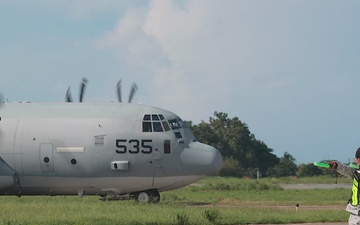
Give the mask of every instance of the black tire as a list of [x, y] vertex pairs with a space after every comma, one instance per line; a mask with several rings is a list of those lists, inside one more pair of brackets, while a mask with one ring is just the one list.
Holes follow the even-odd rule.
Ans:
[[160, 201], [160, 192], [159, 194], [158, 190], [154, 189], [155, 190], [151, 190], [150, 197], [150, 202], [153, 203], [159, 203]]
[[144, 192], [139, 192], [136, 196], [136, 200], [141, 203], [146, 203], [150, 202], [150, 197], [148, 191], [142, 191]]
[[151, 190], [148, 190], [140, 192], [139, 191], [136, 195], [136, 200], [141, 203], [156, 203], [160, 202], [160, 193], [155, 189]]

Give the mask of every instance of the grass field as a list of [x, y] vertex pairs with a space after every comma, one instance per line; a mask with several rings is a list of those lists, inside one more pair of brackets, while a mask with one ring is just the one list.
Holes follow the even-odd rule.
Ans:
[[[248, 179], [226, 178], [213, 177], [205, 179], [199, 183], [177, 190], [161, 193], [161, 202], [157, 204], [140, 204], [134, 201], [101, 201], [95, 196], [88, 196], [81, 198], [74, 196], [57, 196], [53, 197], [43, 196], [33, 196], [14, 197], [6, 196], [0, 197], [0, 224], [75, 224], [116, 224], [139, 225], [164, 225], [173, 224], [177, 225], [194, 224], [233, 224], [271, 223], [276, 224], [310, 222], [341, 222], [347, 220], [348, 214], [344, 209], [350, 193], [348, 189], [283, 190], [279, 187], [279, 183], [334, 183], [335, 179], [330, 177], [299, 179], [262, 179], [258, 181]], [[350, 183], [349, 179], [339, 178], [337, 183]], [[296, 211], [295, 204], [301, 205]]]

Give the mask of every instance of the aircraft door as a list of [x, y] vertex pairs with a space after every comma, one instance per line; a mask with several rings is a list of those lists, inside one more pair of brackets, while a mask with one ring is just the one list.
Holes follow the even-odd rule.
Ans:
[[54, 163], [53, 150], [53, 146], [52, 144], [44, 143], [40, 145], [40, 163], [41, 171], [44, 172], [54, 172]]
[[169, 138], [164, 140], [160, 140], [157, 144], [158, 148], [157, 151], [154, 147], [154, 158], [153, 162], [154, 168], [154, 172], [153, 187], [157, 189], [161, 189], [163, 190], [169, 187], [176, 185], [180, 182], [182, 182], [182, 178], [179, 175], [179, 165], [178, 154], [174, 150], [173, 142]]
[[163, 147], [162, 147], [163, 145], [161, 140], [156, 140], [158, 141], [153, 142], [153, 163], [152, 163], [154, 167], [153, 186], [153, 187], [157, 187], [159, 183], [159, 177], [161, 177], [163, 173]]
[[156, 143], [154, 146], [154, 162], [155, 168], [162, 168], [163, 166], [163, 150], [160, 143]]

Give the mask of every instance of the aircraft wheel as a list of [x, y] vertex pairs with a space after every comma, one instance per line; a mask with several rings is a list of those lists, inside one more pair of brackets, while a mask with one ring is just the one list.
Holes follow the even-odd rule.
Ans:
[[150, 190], [139, 192], [136, 196], [136, 200], [141, 203], [158, 203], [160, 200], [160, 192], [159, 194], [158, 190], [154, 189], [155, 190]]
[[150, 196], [150, 202], [152, 203], [156, 203], [160, 202], [160, 192], [159, 194], [158, 190], [154, 189], [156, 190], [152, 190]]
[[149, 194], [146, 192], [141, 192], [139, 193], [138, 193], [137, 197], [137, 201], [141, 203], [148, 203], [150, 200]]

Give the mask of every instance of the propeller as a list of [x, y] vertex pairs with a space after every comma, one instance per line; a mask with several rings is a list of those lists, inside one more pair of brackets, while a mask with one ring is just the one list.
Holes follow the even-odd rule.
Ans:
[[[138, 88], [135, 82], [134, 82], [131, 87], [130, 94], [129, 96], [128, 103], [131, 103], [134, 96]], [[121, 90], [121, 79], [120, 79], [117, 84], [116, 87], [116, 91], [118, 99], [118, 102], [122, 103]]]
[[80, 86], [80, 91], [79, 102], [82, 102], [83, 100], [84, 95], [86, 87], [88, 82], [86, 78], [83, 78], [81, 83]]
[[[83, 78], [80, 84], [80, 91], [79, 102], [83, 102], [85, 91], [88, 81], [86, 78]], [[131, 87], [128, 103], [131, 103], [134, 96], [138, 88], [135, 82], [134, 82]], [[116, 89], [116, 93], [118, 98], [118, 102], [122, 103], [121, 90], [121, 79], [117, 82]], [[71, 90], [70, 86], [67, 90], [65, 97], [65, 102], [73, 102], [71, 91]], [[1, 97], [0, 99], [0, 105], [1, 103]], [[1, 108], [1, 104], [0, 106]]]
[[120, 79], [117, 84], [116, 89], [117, 92], [118, 102], [122, 103], [120, 102], [122, 102], [121, 95], [121, 79]]
[[4, 97], [2, 93], [0, 93], [0, 108], [3, 107], [3, 106], [5, 102], [5, 101]]
[[70, 92], [70, 87], [69, 87], [66, 93], [65, 100], [67, 102], [72, 102], [71, 91]]
[[133, 83], [131, 88], [128, 102], [131, 103], [134, 96], [138, 88], [137, 87], [136, 83]]
[[[3, 106], [4, 108], [5, 101], [4, 97], [2, 93], [0, 93], [0, 110]], [[3, 140], [3, 135], [2, 135], [3, 133], [1, 127], [0, 128], [0, 144], [2, 144]], [[0, 123], [2, 119], [2, 118], [0, 114]]]
[[[84, 101], [83, 100], [85, 91], [88, 81], [86, 78], [83, 78], [80, 84], [79, 103], [80, 102]], [[71, 92], [70, 87], [69, 87], [66, 93], [65, 97], [65, 101], [68, 102], [73, 102]]]

